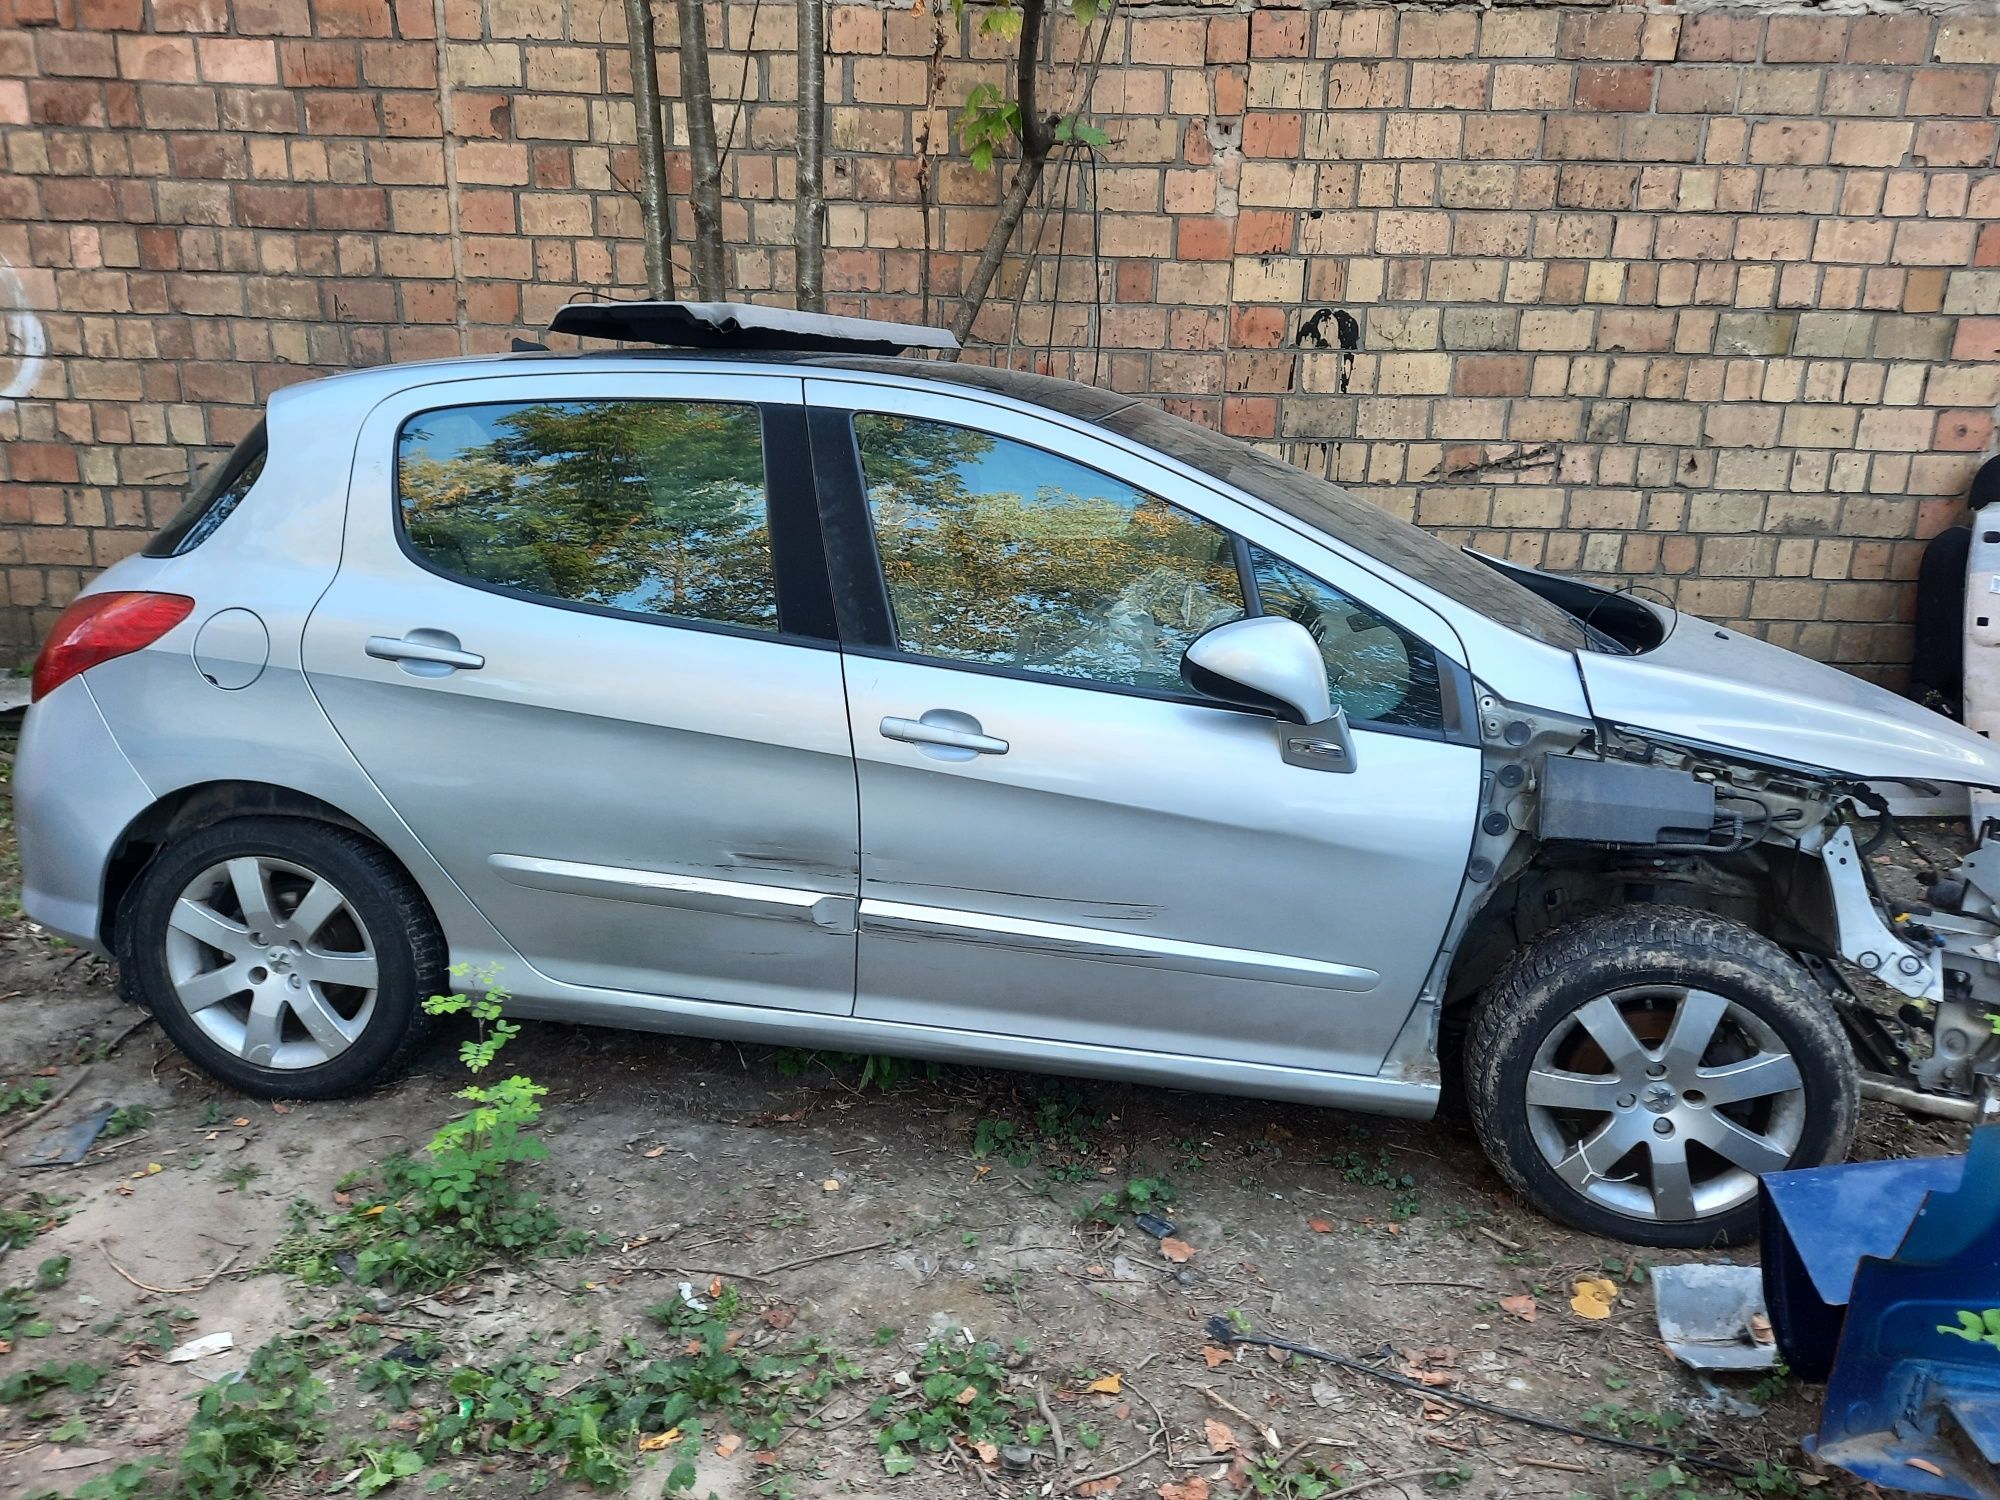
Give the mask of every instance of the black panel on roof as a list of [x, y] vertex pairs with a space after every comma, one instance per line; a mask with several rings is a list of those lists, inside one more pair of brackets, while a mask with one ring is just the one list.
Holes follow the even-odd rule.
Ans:
[[551, 319], [550, 332], [676, 347], [720, 351], [895, 353], [909, 349], [957, 350], [958, 342], [948, 331], [929, 327], [723, 302], [609, 301], [567, 303]]

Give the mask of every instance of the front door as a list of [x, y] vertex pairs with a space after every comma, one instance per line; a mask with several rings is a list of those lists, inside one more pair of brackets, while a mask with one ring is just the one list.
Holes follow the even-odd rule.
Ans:
[[[847, 1014], [852, 1006], [858, 859], [856, 795], [842, 684], [805, 444], [799, 380], [679, 369], [593, 375], [528, 367], [518, 374], [425, 387], [387, 400], [365, 420], [354, 472], [341, 570], [306, 628], [307, 677], [339, 732], [388, 801], [507, 941], [538, 972], [567, 983], [649, 994]], [[500, 975], [508, 989], [533, 994], [533, 975]]]
[[[863, 830], [858, 1016], [1115, 1048], [1375, 1074], [1414, 1005], [1460, 887], [1476, 818], [1480, 751], [1452, 712], [1445, 624], [1403, 595], [1394, 616], [1361, 601], [1394, 592], [1294, 531], [1089, 430], [1000, 405], [866, 384], [808, 381], [818, 465], [837, 577], [860, 575], [842, 621]], [[1355, 730], [1356, 769], [1343, 775], [1286, 764], [1274, 719], [1201, 700], [1180, 683], [1179, 655], [1201, 630], [1254, 610], [1291, 613], [1315, 631]]]

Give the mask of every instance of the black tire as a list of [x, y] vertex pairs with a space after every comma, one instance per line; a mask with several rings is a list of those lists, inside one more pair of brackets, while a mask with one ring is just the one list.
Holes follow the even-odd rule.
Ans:
[[[1540, 1212], [1581, 1229], [1647, 1246], [1693, 1248], [1738, 1243], [1755, 1235], [1757, 1202], [1745, 1174], [1776, 1168], [1778, 1162], [1747, 1166], [1716, 1155], [1704, 1134], [1757, 1163], [1782, 1154], [1784, 1167], [1817, 1165], [1845, 1156], [1858, 1116], [1858, 1069], [1834, 1011], [1809, 974], [1777, 945], [1738, 923], [1693, 910], [1645, 905], [1599, 915], [1546, 935], [1515, 956], [1480, 999], [1464, 1057], [1467, 1093], [1475, 1132], [1500, 1175]], [[1674, 1073], [1644, 1072], [1636, 1093], [1628, 1093], [1619, 1066], [1578, 1012], [1608, 997], [1643, 1050], [1629, 1060]], [[1773, 1039], [1795, 1064], [1797, 1083], [1747, 1101], [1712, 1101], [1716, 1066], [1761, 1064], [1763, 1081], [1783, 1076]], [[1672, 1155], [1674, 1137], [1696, 1190], [1675, 1203], [1695, 1210], [1686, 1216], [1664, 1210], [1651, 1188], [1658, 1150]], [[1693, 1056], [1705, 1077], [1689, 1083], [1688, 1046], [1670, 1047], [1683, 1007], [1714, 1015], [1715, 1000], [1725, 1002], [1711, 1040]], [[1596, 1133], [1604, 1103], [1596, 1163], [1572, 1141], [1562, 1159], [1582, 1188], [1558, 1173], [1546, 1144]], [[1579, 1078], [1593, 1104], [1569, 1109], [1563, 1086]], [[1741, 1145], [1742, 1133], [1766, 1131], [1754, 1152]], [[1666, 1033], [1650, 1042], [1640, 1034], [1650, 1024]], [[1687, 1026], [1689, 1040], [1702, 1036], [1699, 1017]], [[1629, 1154], [1611, 1154], [1635, 1131]], [[1601, 1028], [1606, 1012], [1593, 1006], [1592, 1022]], [[1712, 1183], [1707, 1206], [1698, 1200], [1704, 1182]], [[1540, 1100], [1530, 1101], [1531, 1074]]]
[[[404, 1068], [429, 1027], [422, 1001], [444, 989], [446, 947], [428, 903], [398, 863], [377, 845], [352, 831], [309, 819], [248, 815], [211, 826], [158, 850], [141, 872], [121, 906], [116, 937], [124, 997], [152, 1012], [169, 1038], [207, 1073], [245, 1094], [266, 1098], [324, 1099], [347, 1095], [389, 1078]], [[372, 1007], [361, 1030], [343, 1049], [314, 1066], [264, 1067], [218, 1043], [192, 1018], [169, 968], [168, 936], [176, 903], [192, 882], [224, 861], [243, 858], [279, 860], [332, 883], [357, 921], [376, 961]]]

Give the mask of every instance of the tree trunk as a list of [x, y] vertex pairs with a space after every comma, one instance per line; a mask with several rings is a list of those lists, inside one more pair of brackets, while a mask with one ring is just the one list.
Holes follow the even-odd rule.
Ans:
[[1040, 116], [1037, 101], [1039, 50], [1046, 0], [1022, 0], [1022, 18], [1016, 60], [1016, 100], [1020, 116], [1022, 159], [964, 293], [951, 330], [963, 344], [980, 311], [1036, 186], [1040, 182], [1047, 157], [1055, 142], [1055, 121]]
[[797, 173], [795, 197], [796, 301], [799, 309], [822, 313], [825, 307], [824, 254], [826, 211], [823, 176], [825, 115], [824, 94], [827, 0], [800, 0], [798, 55], [799, 91], [797, 133]]
[[721, 216], [720, 165], [716, 138], [703, 0], [676, 0], [680, 38], [681, 91], [688, 118], [687, 129], [692, 171], [691, 197], [694, 225], [690, 275], [697, 299], [708, 301], [722, 300], [726, 294]]
[[625, 0], [641, 183], [639, 195], [645, 239], [645, 262], [650, 296], [658, 300], [673, 300], [675, 293], [671, 252], [670, 206], [668, 194], [655, 37], [650, 0]]

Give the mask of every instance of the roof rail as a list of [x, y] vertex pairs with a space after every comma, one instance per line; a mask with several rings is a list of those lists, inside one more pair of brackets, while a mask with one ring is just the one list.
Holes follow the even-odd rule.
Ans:
[[559, 308], [550, 322], [549, 332], [696, 349], [891, 354], [911, 349], [958, 350], [959, 342], [950, 332], [938, 328], [727, 302], [631, 301], [572, 302]]

